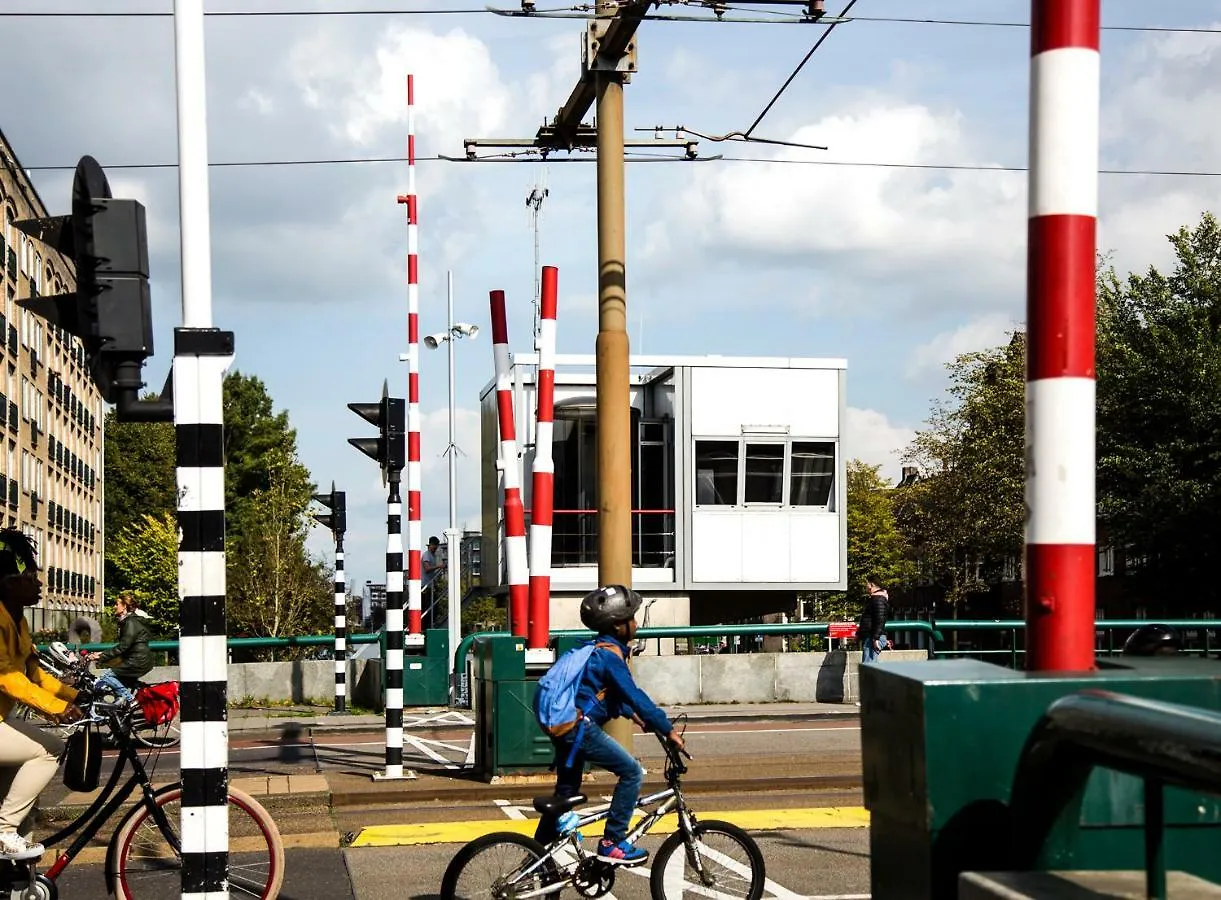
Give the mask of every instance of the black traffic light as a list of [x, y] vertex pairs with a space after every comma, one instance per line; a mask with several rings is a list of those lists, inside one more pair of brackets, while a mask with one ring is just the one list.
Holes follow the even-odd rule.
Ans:
[[317, 513], [311, 512], [311, 516], [320, 524], [330, 529], [335, 536], [342, 536], [346, 531], [346, 492], [337, 492], [333, 481], [331, 493], [327, 494], [313, 494], [313, 499], [329, 509], [331, 513]]
[[143, 362], [154, 353], [145, 209], [137, 200], [113, 199], [106, 175], [95, 159], [84, 155], [76, 166], [71, 215], [25, 220], [14, 223], [20, 230], [71, 258], [76, 266], [76, 290], [69, 294], [23, 298], [19, 304], [81, 339], [86, 353], [87, 364], [105, 402], [116, 404], [120, 413], [133, 412], [128, 418], [172, 418], [172, 393], [157, 401], [139, 401]]
[[349, 403], [348, 407], [367, 421], [379, 427], [380, 435], [376, 438], [348, 438], [349, 443], [380, 463], [382, 471], [383, 484], [391, 473], [400, 473], [406, 465], [405, 428], [405, 401], [401, 398], [393, 398], [388, 395], [388, 383], [384, 382], [382, 399], [376, 403]]

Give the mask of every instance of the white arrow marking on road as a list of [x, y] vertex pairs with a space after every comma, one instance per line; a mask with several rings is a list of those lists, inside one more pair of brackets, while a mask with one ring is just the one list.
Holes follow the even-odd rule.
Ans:
[[513, 805], [507, 800], [498, 799], [493, 801], [509, 819], [513, 820], [522, 821], [528, 819], [524, 812], [525, 808]]

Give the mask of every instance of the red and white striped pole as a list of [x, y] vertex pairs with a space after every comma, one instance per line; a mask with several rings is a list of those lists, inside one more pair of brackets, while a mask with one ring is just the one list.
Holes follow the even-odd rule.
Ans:
[[1082, 671], [1095, 667], [1095, 283], [1098, 180], [1100, 77], [1100, 0], [1032, 0], [1027, 317], [1026, 472], [1026, 668], [1035, 671]]
[[549, 612], [551, 575], [554, 475], [553, 445], [556, 327], [558, 300], [558, 268], [546, 265], [542, 268], [537, 401], [537, 416], [532, 477], [531, 521], [529, 551], [529, 619], [527, 648], [532, 649], [546, 648], [549, 638]]
[[397, 200], [407, 205], [408, 251], [408, 356], [409, 374], [407, 420], [408, 551], [407, 594], [407, 645], [419, 646], [423, 641], [422, 626], [421, 555], [422, 551], [421, 495], [422, 487], [419, 392], [418, 204], [416, 189], [415, 144], [414, 76], [407, 74], [408, 179], [408, 193]]
[[529, 581], [524, 511], [521, 488], [521, 470], [518, 462], [512, 390], [510, 374], [505, 295], [503, 290], [490, 291], [491, 316], [500, 439], [500, 457], [503, 468], [505, 539], [509, 587], [509, 629], [514, 636], [527, 637]]

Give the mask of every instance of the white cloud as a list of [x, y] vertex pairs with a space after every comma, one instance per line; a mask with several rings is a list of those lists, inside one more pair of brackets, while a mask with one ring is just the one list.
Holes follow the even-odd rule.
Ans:
[[906, 371], [907, 377], [912, 378], [928, 373], [941, 373], [945, 364], [961, 354], [989, 349], [1005, 342], [1006, 334], [1019, 326], [1011, 317], [1000, 313], [986, 315], [951, 331], [943, 332], [915, 348], [910, 355]]
[[891, 424], [886, 415], [873, 409], [862, 409], [849, 406], [844, 428], [843, 452], [846, 459], [858, 459], [870, 465], [880, 465], [882, 477], [897, 481], [901, 475], [901, 456], [914, 436], [914, 430], [901, 426]]
[[[918, 275], [924, 287], [937, 284], [948, 294], [970, 291], [977, 303], [994, 303], [1001, 289], [1011, 290], [1022, 272], [1023, 246], [1014, 236], [1023, 232], [1024, 182], [1020, 175], [783, 164], [766, 162], [697, 167], [675, 200], [667, 199], [664, 216], [648, 230], [645, 255], [658, 264], [684, 268], [700, 257], [734, 263], [749, 258], [755, 265], [799, 267], [827, 278], [829, 269], [842, 281], [883, 283], [883, 290], [874, 290], [874, 303], [891, 304], [911, 291], [902, 279]], [[973, 148], [959, 112], [937, 112], [930, 107], [880, 98], [872, 108], [855, 107], [800, 128], [786, 138], [798, 142], [828, 144], [829, 153], [785, 149], [771, 155], [775, 160], [880, 161], [918, 164], [974, 160]]]

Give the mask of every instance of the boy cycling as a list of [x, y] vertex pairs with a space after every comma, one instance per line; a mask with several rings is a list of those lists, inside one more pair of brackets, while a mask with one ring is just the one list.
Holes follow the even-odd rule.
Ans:
[[[572, 753], [576, 732], [552, 739], [556, 749], [556, 796], [569, 797], [579, 793], [586, 760], [618, 776], [597, 853], [598, 859], [613, 865], [638, 865], [646, 861], [649, 853], [625, 840], [644, 774], [638, 761], [601, 728], [610, 719], [621, 715], [654, 732], [666, 735], [681, 750], [685, 744], [667, 717], [635, 683], [625, 661], [630, 652], [628, 646], [638, 630], [635, 615], [642, 602], [639, 594], [621, 585], [609, 585], [585, 595], [580, 606], [581, 622], [598, 634], [598, 644], [606, 644], [594, 650], [577, 693], [577, 708], [589, 710], [576, 752]], [[543, 816], [534, 837], [545, 845], [556, 839], [556, 816]]]

